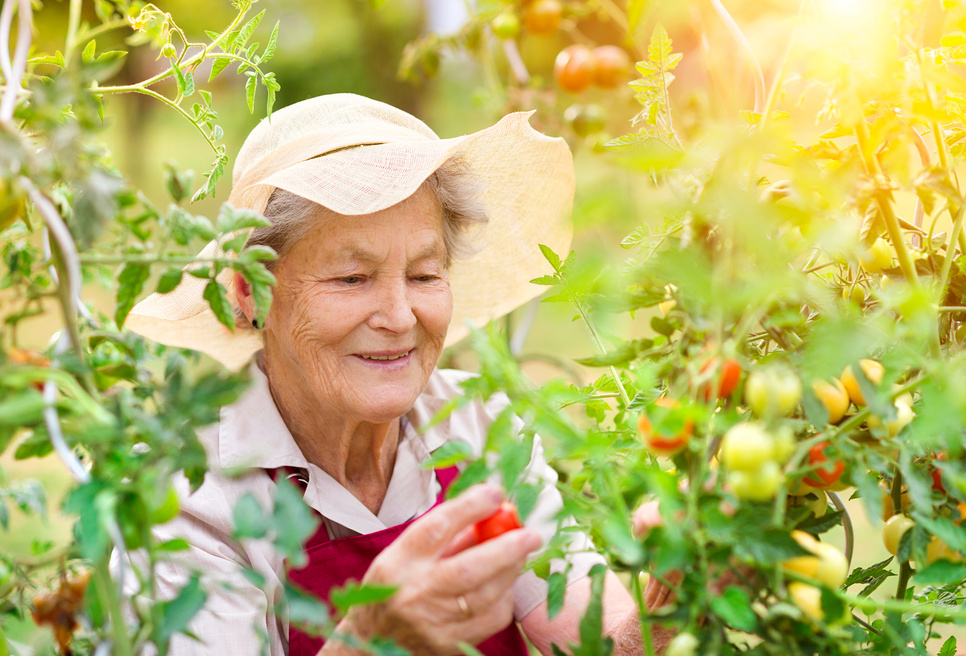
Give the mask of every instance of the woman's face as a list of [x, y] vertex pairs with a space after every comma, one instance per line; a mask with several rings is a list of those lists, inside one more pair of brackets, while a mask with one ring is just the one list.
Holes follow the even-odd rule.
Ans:
[[313, 408], [335, 412], [348, 421], [386, 422], [406, 413], [424, 388], [442, 350], [452, 311], [452, 299], [447, 274], [442, 214], [434, 194], [423, 187], [401, 204], [373, 214], [355, 217], [331, 216], [316, 222], [274, 269], [278, 282], [265, 326], [265, 358], [276, 397], [288, 411]]

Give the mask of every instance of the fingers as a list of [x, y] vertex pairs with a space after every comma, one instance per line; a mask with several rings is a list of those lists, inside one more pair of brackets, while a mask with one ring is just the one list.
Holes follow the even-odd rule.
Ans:
[[485, 483], [471, 488], [459, 496], [441, 504], [418, 519], [400, 535], [396, 542], [399, 548], [419, 554], [436, 554], [444, 551], [456, 535], [473, 524], [493, 514], [503, 500], [503, 493], [499, 488]]
[[537, 533], [528, 529], [518, 529], [506, 533], [482, 544], [465, 549], [442, 561], [439, 568], [441, 580], [452, 582], [454, 591], [463, 592], [481, 587], [488, 581], [506, 578], [511, 584], [520, 574], [526, 562], [528, 555], [542, 546], [542, 539]]
[[458, 533], [440, 555], [443, 558], [448, 558], [471, 547], [476, 546], [477, 542], [475, 530], [473, 526], [468, 526]]

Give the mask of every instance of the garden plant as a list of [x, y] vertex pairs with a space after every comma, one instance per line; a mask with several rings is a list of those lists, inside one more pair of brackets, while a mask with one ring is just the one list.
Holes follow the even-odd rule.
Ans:
[[[511, 403], [491, 431], [488, 458], [472, 461], [458, 442], [435, 453], [431, 464], [463, 462], [464, 472], [452, 493], [496, 475], [525, 521], [536, 494], [525, 475], [535, 433], [558, 471], [566, 508], [639, 599], [644, 650], [653, 654], [655, 626], [676, 631], [666, 654], [955, 654], [966, 616], [966, 460], [963, 453], [966, 412], [966, 198], [958, 176], [966, 151], [966, 7], [952, 0], [802, 0], [763, 7], [784, 42], [775, 61], [760, 61], [744, 33], [753, 2], [734, 18], [720, 1], [488, 0], [475, 3], [461, 31], [413, 41], [402, 56], [400, 74], [419, 82], [459, 51], [479, 62], [487, 110], [539, 109], [532, 121], [569, 139], [576, 153], [619, 168], [633, 190], [634, 224], [614, 242], [609, 267], [581, 243], [569, 254], [544, 249], [548, 274], [533, 281], [585, 329], [597, 352], [543, 354], [562, 374], [536, 386], [520, 372], [530, 309], [472, 339], [481, 375], [466, 382], [466, 400], [506, 393]], [[205, 298], [226, 327], [235, 322], [222, 282], [236, 270], [251, 282], [262, 315], [271, 303], [270, 249], [243, 247], [247, 232], [265, 219], [224, 204], [215, 220], [191, 213], [190, 201], [215, 194], [229, 158], [208, 82], [221, 74], [246, 76], [244, 96], [218, 100], [270, 113], [278, 83], [266, 66], [280, 40], [248, 0], [236, 0], [237, 18], [202, 37], [185, 33], [170, 14], [151, 4], [96, 0], [96, 22], [86, 21], [81, 0], [70, 0], [65, 44], [51, 54], [31, 49], [32, 3], [6, 0], [0, 13], [0, 255], [0, 449], [21, 461], [55, 453], [74, 481], [63, 508], [75, 522], [70, 545], [14, 556], [0, 549], [0, 653], [135, 653], [152, 644], [162, 653], [206, 601], [197, 577], [173, 599], [153, 598], [153, 565], [189, 545], [155, 540], [150, 529], [178, 513], [170, 478], [179, 470], [200, 486], [207, 466], [195, 432], [245, 389], [245, 376], [222, 371], [196, 354], [151, 344], [123, 329], [127, 313], [147, 292], [172, 290], [186, 274], [206, 281]], [[163, 200], [134, 189], [103, 144], [102, 128], [117, 93], [145, 95], [192, 124], [214, 161], [201, 180], [170, 166]], [[292, 487], [280, 484], [273, 509], [244, 497], [235, 510], [237, 539], [269, 538], [295, 564], [316, 522]], [[327, 605], [288, 586], [276, 609], [294, 623], [328, 635], [334, 626]], [[0, 473], [0, 537], [11, 507], [44, 514], [45, 487]], [[573, 654], [608, 656], [597, 579]], [[137, 83], [112, 86], [112, 76], [133, 47], [156, 51], [161, 72]], [[548, 583], [551, 615], [567, 595], [553, 543], [532, 566]], [[62, 325], [44, 352], [22, 347], [24, 325], [46, 313]], [[870, 562], [849, 517], [866, 513], [891, 556]], [[337, 613], [393, 592], [350, 585], [329, 599]], [[106, 284], [115, 292], [109, 316], [92, 310], [83, 297], [84, 284]], [[647, 610], [643, 590], [656, 581], [672, 590], [670, 604]], [[196, 261], [192, 254], [215, 238], [229, 257]], [[146, 568], [131, 568], [125, 554], [144, 549]], [[104, 50], [97, 43], [119, 33], [124, 49]], [[359, 646], [388, 655], [399, 648], [377, 642]], [[627, 216], [606, 216], [607, 226], [627, 226]], [[136, 579], [143, 594], [128, 600], [129, 581]], [[524, 419], [523, 435], [514, 432], [512, 414]], [[509, 507], [498, 529], [518, 521]]]

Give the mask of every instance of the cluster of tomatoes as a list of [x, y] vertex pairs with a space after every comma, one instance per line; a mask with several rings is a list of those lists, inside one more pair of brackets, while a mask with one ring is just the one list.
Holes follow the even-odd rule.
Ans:
[[[691, 397], [699, 405], [733, 398], [744, 380], [741, 396], [749, 417], [731, 426], [723, 435], [716, 456], [724, 476], [725, 488], [742, 501], [769, 502], [785, 482], [790, 458], [799, 450], [799, 443], [785, 419], [799, 411], [804, 387], [795, 372], [776, 364], [756, 366], [746, 377], [738, 360], [716, 356], [707, 358], [708, 346], [699, 357], [706, 358], [692, 384]], [[843, 584], [848, 568], [844, 554], [835, 548], [818, 542], [809, 534], [796, 531], [792, 535], [809, 554], [784, 562], [784, 569], [794, 575], [787, 587], [789, 597], [807, 616], [836, 623], [838, 618], [824, 618], [821, 607], [821, 590], [815, 583], [834, 588]], [[826, 490], [843, 490], [849, 485], [843, 476], [847, 467], [830, 441], [818, 439], [793, 465], [796, 475], [788, 484], [789, 505], [807, 505], [817, 517], [827, 510]], [[833, 425], [842, 421], [853, 405], [860, 410], [868, 404], [868, 396], [882, 386], [886, 368], [876, 360], [862, 359], [856, 368], [846, 367], [839, 377], [812, 382], [811, 388], [826, 414], [825, 422]], [[696, 430], [694, 417], [708, 415], [686, 411], [685, 402], [662, 396], [638, 419], [638, 428], [643, 445], [655, 456], [674, 457], [686, 449]], [[911, 395], [903, 392], [891, 401], [895, 411], [885, 418], [869, 413], [865, 425], [871, 438], [888, 445], [916, 416]], [[896, 510], [888, 480], [883, 482], [883, 538], [890, 553], [898, 555], [903, 536], [915, 527], [915, 521], [907, 515], [908, 494], [902, 494], [902, 507]], [[925, 565], [940, 559], [963, 563], [962, 553], [934, 535], [925, 546]], [[931, 465], [932, 489], [941, 496], [947, 494], [940, 469]], [[962, 523], [966, 517], [966, 504], [961, 503], [951, 511], [953, 522]]]

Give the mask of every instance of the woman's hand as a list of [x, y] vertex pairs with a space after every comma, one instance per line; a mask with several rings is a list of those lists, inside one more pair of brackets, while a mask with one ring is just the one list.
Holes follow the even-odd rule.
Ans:
[[496, 512], [504, 497], [498, 488], [487, 485], [478, 485], [456, 498], [445, 502], [418, 519], [374, 560], [362, 583], [397, 586], [397, 591], [387, 602], [352, 608], [339, 626], [339, 630], [366, 639], [377, 636], [390, 639], [414, 653], [444, 656], [459, 653], [458, 642], [477, 644], [506, 627], [514, 619], [512, 586], [520, 574], [529, 554], [541, 546], [541, 537], [528, 529], [513, 530], [477, 546], [472, 525]]

